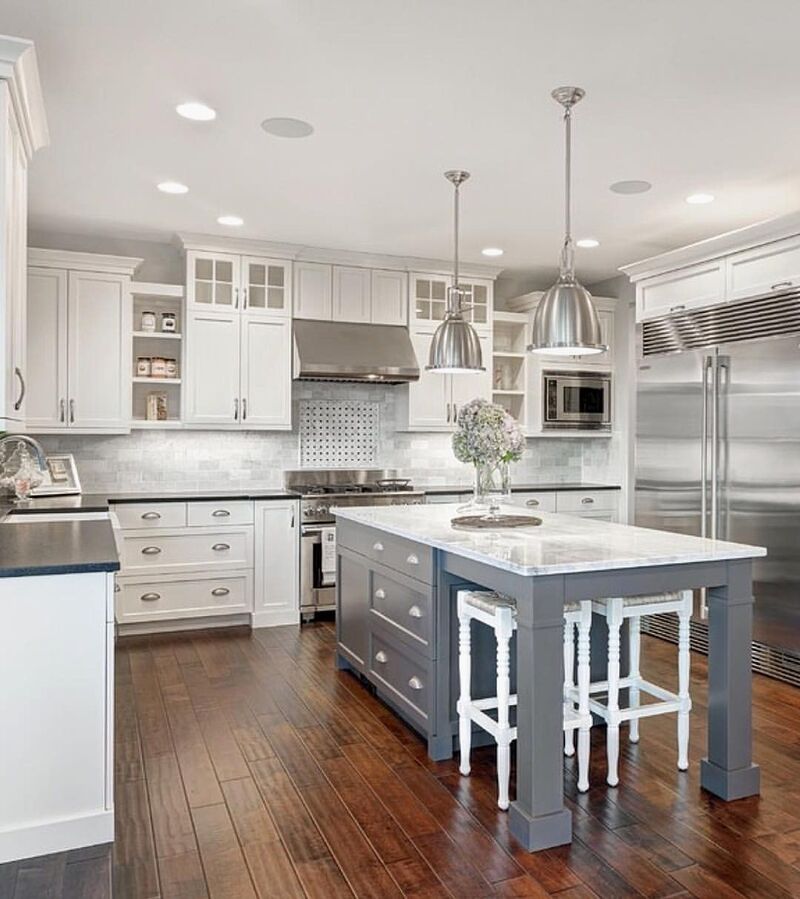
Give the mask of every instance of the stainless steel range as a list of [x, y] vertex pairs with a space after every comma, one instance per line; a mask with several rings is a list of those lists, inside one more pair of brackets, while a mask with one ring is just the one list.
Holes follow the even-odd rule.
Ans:
[[424, 494], [414, 489], [408, 479], [398, 477], [395, 471], [379, 469], [302, 469], [284, 471], [284, 488], [300, 494], [300, 610], [303, 621], [311, 620], [316, 612], [333, 610], [335, 605], [336, 567], [335, 532], [335, 508], [343, 506], [400, 505], [420, 504], [424, 502]]

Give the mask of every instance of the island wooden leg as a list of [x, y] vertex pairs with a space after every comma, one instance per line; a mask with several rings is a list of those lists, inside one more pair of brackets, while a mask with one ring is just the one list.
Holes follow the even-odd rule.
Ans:
[[752, 682], [751, 665], [752, 609], [752, 564], [748, 561], [728, 563], [728, 584], [709, 590], [708, 757], [701, 761], [701, 786], [724, 800], [732, 800], [758, 794], [760, 785], [760, 768], [752, 763]]
[[530, 587], [533, 596], [517, 596], [517, 729], [517, 776], [516, 799], [509, 809], [509, 823], [512, 834], [529, 850], [538, 850], [570, 843], [572, 838], [571, 812], [563, 807], [563, 626], [564, 578], [535, 578]]

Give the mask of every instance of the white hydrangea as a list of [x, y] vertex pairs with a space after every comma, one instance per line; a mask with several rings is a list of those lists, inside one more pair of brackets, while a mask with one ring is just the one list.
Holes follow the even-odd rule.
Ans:
[[483, 465], [519, 461], [525, 449], [525, 439], [518, 423], [502, 406], [490, 403], [483, 399], [474, 399], [463, 406], [458, 414], [456, 431], [452, 442], [454, 454], [459, 461], [470, 464]]

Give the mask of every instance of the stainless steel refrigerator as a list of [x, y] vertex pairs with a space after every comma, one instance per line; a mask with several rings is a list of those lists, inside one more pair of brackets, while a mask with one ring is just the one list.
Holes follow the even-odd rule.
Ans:
[[[638, 525], [767, 546], [768, 556], [754, 561], [754, 669], [800, 685], [800, 293], [730, 304], [649, 322], [639, 327], [635, 511]], [[702, 650], [705, 636], [700, 596], [692, 641]], [[670, 622], [655, 622], [652, 631], [673, 638]]]

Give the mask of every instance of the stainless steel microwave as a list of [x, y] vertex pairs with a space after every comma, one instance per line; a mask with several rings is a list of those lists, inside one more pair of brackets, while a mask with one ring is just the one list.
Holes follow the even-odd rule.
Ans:
[[543, 430], [611, 430], [611, 374], [606, 372], [568, 371], [543, 371]]

